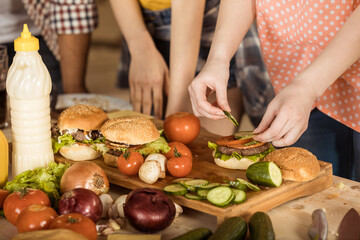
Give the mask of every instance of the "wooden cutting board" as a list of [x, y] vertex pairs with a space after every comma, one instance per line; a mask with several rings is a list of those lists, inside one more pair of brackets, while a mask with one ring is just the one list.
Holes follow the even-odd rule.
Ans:
[[[260, 191], [256, 192], [249, 190], [247, 193], [247, 201], [241, 204], [236, 204], [223, 208], [214, 206], [205, 200], [200, 201], [188, 199], [182, 196], [170, 196], [178, 204], [206, 213], [217, 216], [219, 224], [226, 218], [233, 216], [242, 216], [247, 219], [253, 213], [257, 211], [267, 211], [290, 200], [297, 198], [314, 194], [332, 186], [332, 166], [330, 163], [319, 161], [321, 168], [320, 172], [317, 178], [307, 182], [302, 182], [284, 181], [280, 187], [276, 188], [264, 188]], [[202, 131], [195, 141], [188, 145], [194, 155], [193, 168], [191, 172], [187, 177], [206, 179], [212, 182], [221, 182], [224, 180], [232, 180], [239, 177], [246, 180], [245, 171], [241, 170], [232, 170], [219, 167], [214, 163], [211, 150], [207, 147], [207, 141], [214, 141], [220, 137], [205, 131]], [[149, 187], [161, 189], [172, 182], [175, 178], [168, 174], [165, 179], [161, 179], [152, 185], [147, 184], [141, 181], [138, 176], [127, 176], [123, 174], [116, 168], [106, 165], [101, 157], [92, 161], [104, 169], [110, 183], [130, 189]], [[55, 162], [63, 162], [75, 163], [65, 158], [58, 154], [55, 154]]]

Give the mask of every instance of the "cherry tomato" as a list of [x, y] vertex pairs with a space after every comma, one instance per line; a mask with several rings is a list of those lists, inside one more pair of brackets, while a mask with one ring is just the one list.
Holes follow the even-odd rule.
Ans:
[[9, 195], [5, 200], [3, 208], [4, 208], [4, 214], [8, 221], [14, 225], [16, 225], [17, 219], [22, 210], [31, 205], [37, 204], [46, 206], [51, 207], [50, 201], [48, 197], [43, 191], [36, 189], [23, 189], [20, 191], [14, 192]]
[[55, 210], [49, 207], [42, 205], [30, 205], [21, 211], [21, 212], [16, 223], [16, 226], [19, 233], [20, 233], [37, 230], [48, 229], [52, 221], [58, 216]]
[[54, 229], [63, 228], [71, 230], [83, 235], [84, 236], [88, 239], [91, 240], [96, 240], [97, 238], [97, 231], [95, 223], [89, 218], [82, 215], [78, 213], [69, 213], [71, 214], [66, 214], [59, 216], [54, 219], [50, 225], [49, 229]]
[[141, 165], [143, 164], [144, 160], [143, 156], [138, 152], [132, 151], [126, 151], [126, 152], [119, 156], [119, 157], [117, 160], [117, 164], [118, 168], [123, 174], [130, 175], [136, 175], [138, 172]]
[[200, 122], [198, 118], [194, 115], [190, 113], [186, 112], [181, 112], [170, 115], [165, 118], [164, 125], [164, 131], [165, 135], [169, 141], [173, 141], [180, 142], [184, 144], [187, 144], [191, 142], [199, 135], [200, 131]]
[[184, 144], [179, 142], [170, 142], [168, 144], [171, 149], [165, 154], [163, 155], [168, 159], [169, 159], [175, 156], [174, 153], [175, 148], [177, 149], [175, 150], [183, 156], [186, 156], [190, 158], [191, 159], [193, 159], [191, 150]]
[[191, 171], [192, 167], [192, 161], [189, 157], [185, 156], [175, 157], [177, 156], [174, 157], [169, 159], [167, 163], [167, 168], [170, 174], [175, 177], [184, 177], [188, 175]]

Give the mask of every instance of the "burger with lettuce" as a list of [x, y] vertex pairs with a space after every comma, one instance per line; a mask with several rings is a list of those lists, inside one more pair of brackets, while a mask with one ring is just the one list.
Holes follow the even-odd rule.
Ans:
[[160, 136], [160, 132], [156, 127], [152, 120], [141, 116], [125, 116], [112, 119], [106, 122], [100, 129], [101, 132], [106, 139], [104, 145], [100, 150], [102, 153], [106, 164], [112, 166], [117, 166], [117, 158], [123, 153], [129, 149], [140, 153], [145, 157], [152, 153], [167, 153], [170, 149], [164, 137]]
[[101, 154], [98, 150], [102, 147], [105, 140], [100, 131], [100, 127], [108, 120], [108, 116], [102, 109], [89, 105], [73, 105], [62, 112], [58, 118], [56, 127], [52, 129], [52, 138], [53, 140], [52, 145], [54, 153], [58, 152], [64, 157], [76, 161], [90, 160], [95, 159], [101, 156]]
[[208, 147], [213, 150], [214, 150], [213, 155], [215, 163], [216, 164], [221, 167], [231, 169], [238, 169], [245, 170], [252, 164], [264, 158], [266, 155], [275, 150], [271, 143], [265, 142], [259, 142], [253, 139], [254, 135], [249, 132], [239, 132], [229, 136], [223, 137], [215, 141], [215, 143], [211, 142], [208, 142]]

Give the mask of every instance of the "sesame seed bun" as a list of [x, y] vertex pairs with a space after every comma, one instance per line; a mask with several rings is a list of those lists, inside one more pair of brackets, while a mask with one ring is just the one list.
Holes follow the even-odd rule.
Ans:
[[286, 148], [278, 149], [268, 154], [264, 159], [264, 161], [271, 161], [275, 163], [281, 170], [283, 179], [285, 180], [300, 181], [308, 181], [314, 179], [318, 174], [320, 170], [320, 165], [315, 155], [305, 149], [297, 147], [288, 147]]
[[152, 120], [139, 116], [127, 116], [111, 119], [104, 123], [100, 130], [104, 137], [108, 140], [114, 142], [123, 143], [131, 145], [139, 145], [151, 142], [159, 138], [160, 136], [159, 132]]
[[97, 107], [89, 105], [73, 105], [62, 112], [58, 118], [58, 122], [57, 123], [60, 130], [78, 128], [76, 129], [81, 129], [86, 131], [95, 130], [99, 130], [103, 123], [108, 120], [107, 114], [101, 109]]

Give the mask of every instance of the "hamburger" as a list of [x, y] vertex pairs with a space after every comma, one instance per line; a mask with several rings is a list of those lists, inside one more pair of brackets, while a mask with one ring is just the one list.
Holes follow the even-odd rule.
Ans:
[[170, 149], [164, 137], [160, 136], [160, 132], [156, 127], [152, 120], [141, 116], [125, 116], [112, 119], [108, 121], [101, 127], [100, 131], [106, 139], [104, 145], [101, 149], [106, 164], [113, 166], [117, 166], [117, 158], [128, 149], [139, 152], [144, 156], [146, 156], [152, 153], [167, 153]]
[[100, 127], [108, 120], [108, 116], [102, 109], [89, 105], [73, 105], [62, 112], [59, 116], [57, 122], [57, 126], [55, 130], [53, 129], [53, 148], [54, 154], [58, 152], [64, 157], [75, 161], [79, 161], [95, 159], [102, 155], [98, 151], [98, 145], [104, 142], [105, 140], [100, 131]]
[[280, 169], [282, 173], [282, 177], [284, 180], [299, 181], [308, 181], [316, 178], [320, 171], [320, 165], [318, 160], [316, 156], [309, 151], [305, 149], [297, 147], [285, 147], [287, 148], [278, 149], [272, 152], [265, 157], [263, 161], [271, 161], [275, 163]]
[[252, 164], [264, 158], [266, 155], [275, 150], [271, 143], [265, 142], [259, 142], [253, 139], [254, 135], [248, 132], [240, 132], [233, 135], [223, 137], [215, 141], [215, 143], [211, 142], [208, 142], [208, 147], [213, 150], [214, 163], [221, 167], [231, 169], [236, 169], [245, 170]]

